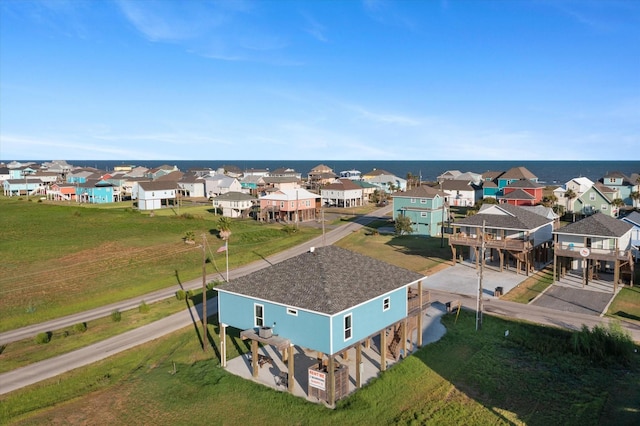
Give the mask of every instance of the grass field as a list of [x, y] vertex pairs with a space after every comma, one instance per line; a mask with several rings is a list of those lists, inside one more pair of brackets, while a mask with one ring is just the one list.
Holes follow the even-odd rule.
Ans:
[[[168, 209], [154, 215], [142, 214], [127, 207], [105, 209], [98, 207], [67, 205], [52, 205], [0, 197], [0, 227], [3, 231], [0, 247], [2, 262], [0, 278], [0, 309], [2, 316], [0, 332], [47, 320], [140, 295], [198, 277], [202, 270], [201, 236], [205, 235], [211, 262], [207, 269], [209, 273], [224, 269], [224, 254], [214, 252], [224, 243], [217, 236], [217, 217], [206, 207], [181, 208], [180, 215]], [[280, 225], [261, 224], [251, 220], [232, 222], [229, 256], [230, 268], [254, 261], [300, 243], [319, 234], [319, 230], [304, 227], [292, 234], [283, 231]], [[197, 244], [185, 244], [183, 238], [187, 232], [194, 232]]]
[[[640, 356], [635, 355], [628, 365], [611, 362], [601, 364], [567, 351], [567, 343], [571, 334], [566, 331], [486, 316], [481, 331], [475, 332], [475, 313], [462, 310], [459, 319], [452, 315], [442, 317], [448, 332], [441, 340], [425, 347], [382, 374], [356, 393], [338, 402], [336, 410], [332, 410], [231, 375], [221, 368], [213, 353], [203, 354], [192, 327], [95, 364], [16, 392], [0, 397], [0, 423], [25, 425], [54, 424], [145, 424], [162, 425], [185, 424], [271, 424], [346, 425], [377, 424], [491, 425], [504, 424], [550, 425], [613, 425], [636, 424], [640, 413]], [[227, 348], [234, 356], [247, 348], [236, 336], [228, 336]], [[210, 326], [216, 340], [218, 329], [214, 322]]]

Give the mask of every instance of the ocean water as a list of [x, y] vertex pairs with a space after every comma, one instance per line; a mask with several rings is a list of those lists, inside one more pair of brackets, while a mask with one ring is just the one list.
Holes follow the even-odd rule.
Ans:
[[490, 170], [505, 171], [513, 167], [523, 166], [536, 175], [541, 183], [550, 184], [563, 184], [574, 177], [586, 177], [595, 182], [609, 172], [618, 171], [628, 176], [634, 173], [640, 173], [640, 161], [452, 161], [351, 161], [317, 160], [310, 161], [282, 160], [249, 161], [243, 160], [193, 160], [187, 161], [165, 160], [138, 160], [114, 161], [66, 160], [72, 165], [94, 167], [105, 170], [112, 170], [116, 165], [129, 164], [151, 168], [165, 164], [177, 166], [182, 172], [192, 168], [206, 167], [215, 169], [225, 165], [234, 165], [243, 170], [252, 168], [273, 170], [283, 167], [291, 168], [299, 172], [305, 177], [312, 168], [320, 164], [324, 164], [332, 168], [336, 174], [344, 170], [355, 169], [365, 173], [375, 169], [382, 169], [404, 178], [409, 173], [422, 176], [422, 181], [435, 181], [437, 176], [448, 170], [470, 171], [480, 173]]

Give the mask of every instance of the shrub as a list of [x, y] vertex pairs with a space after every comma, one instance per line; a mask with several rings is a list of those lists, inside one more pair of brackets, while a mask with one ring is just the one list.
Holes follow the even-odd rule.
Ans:
[[594, 326], [591, 330], [584, 324], [581, 330], [572, 335], [570, 345], [573, 352], [586, 357], [598, 363], [613, 362], [621, 362], [625, 364], [631, 361], [634, 348], [634, 342], [628, 333], [619, 324], [614, 322], [609, 324], [608, 329], [601, 325]]
[[51, 332], [42, 332], [38, 334], [37, 335], [35, 340], [37, 344], [46, 344], [50, 342], [52, 334]]
[[185, 293], [186, 298], [191, 299], [193, 298], [193, 291], [191, 290], [187, 290]]
[[87, 330], [87, 326], [86, 322], [82, 322], [74, 325], [74, 331], [81, 333], [85, 332]]
[[139, 306], [139, 313], [143, 313], [145, 314], [149, 312], [150, 310], [150, 306], [146, 304], [147, 303], [143, 300]]
[[120, 311], [118, 310], [114, 310], [111, 314], [111, 318], [113, 322], [120, 322], [121, 320], [122, 315]]
[[217, 286], [223, 283], [223, 282], [219, 280], [216, 280], [209, 282], [206, 287], [208, 291], [210, 291], [214, 289]]
[[175, 296], [176, 294], [176, 299], [181, 301], [184, 300], [185, 300], [186, 296], [185, 291], [181, 289], [177, 291], [176, 290]]

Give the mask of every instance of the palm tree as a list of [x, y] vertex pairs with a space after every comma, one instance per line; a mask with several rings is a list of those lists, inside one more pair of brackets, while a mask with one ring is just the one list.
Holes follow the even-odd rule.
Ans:
[[640, 199], [640, 192], [636, 191], [632, 191], [634, 192], [631, 192], [630, 197], [633, 201], [633, 206], [634, 208], [637, 207], [638, 202]]
[[231, 235], [230, 226], [231, 228], [231, 222], [230, 218], [223, 216], [218, 221], [218, 225], [219, 235], [223, 240], [227, 241]]
[[619, 214], [620, 208], [624, 206], [625, 205], [624, 201], [620, 198], [616, 198], [611, 202], [612, 206], [613, 206], [617, 208], [617, 212], [616, 216], [620, 215]]
[[567, 210], [571, 212], [573, 215], [573, 222], [575, 222], [575, 217], [574, 206], [572, 200], [576, 198], [577, 198], [577, 194], [571, 189], [567, 189], [569, 190], [565, 191], [564, 197], [568, 199], [567, 206]]
[[558, 200], [554, 193], [549, 195], [547, 195], [542, 198], [542, 205], [544, 205], [546, 207], [552, 207], [556, 204]]

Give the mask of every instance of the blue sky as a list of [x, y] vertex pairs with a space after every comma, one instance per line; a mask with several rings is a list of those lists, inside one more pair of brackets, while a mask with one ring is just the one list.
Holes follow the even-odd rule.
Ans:
[[379, 0], [270, 1], [68, 0], [53, 1], [3, 0], [0, 4], [0, 161], [23, 159], [304, 160], [640, 160], [640, 1], [540, 0], [393, 1]]

